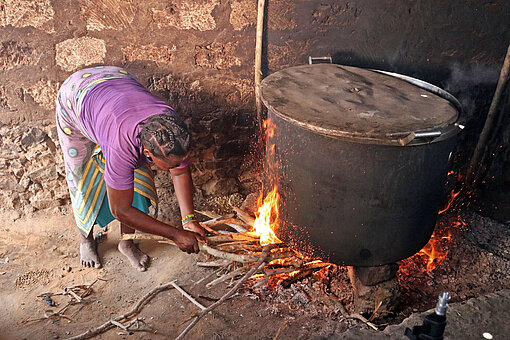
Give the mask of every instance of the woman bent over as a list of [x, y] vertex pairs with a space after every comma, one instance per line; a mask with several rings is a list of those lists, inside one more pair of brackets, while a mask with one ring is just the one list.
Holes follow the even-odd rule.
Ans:
[[[115, 219], [120, 221], [121, 233], [133, 233], [137, 230], [166, 237], [175, 241], [180, 249], [188, 253], [199, 253], [198, 242], [203, 242], [205, 233], [194, 217], [193, 196], [193, 186], [188, 164], [190, 137], [186, 127], [174, 110], [163, 101], [146, 90], [134, 77], [122, 68], [113, 66], [100, 66], [79, 71], [71, 75], [63, 84], [58, 93], [56, 118], [59, 138], [64, 158], [67, 179], [76, 223], [81, 234], [80, 249], [82, 265], [97, 268], [101, 266], [93, 236], [93, 225], [105, 226]], [[154, 180], [154, 175], [150, 168], [152, 163], [162, 170], [170, 170], [183, 221], [186, 230], [169, 225], [157, 220], [149, 215], [149, 207], [156, 215], [158, 200]], [[149, 257], [140, 251], [132, 240], [121, 240], [118, 245], [119, 251], [128, 258], [131, 264], [140, 271], [145, 271], [149, 264]]]

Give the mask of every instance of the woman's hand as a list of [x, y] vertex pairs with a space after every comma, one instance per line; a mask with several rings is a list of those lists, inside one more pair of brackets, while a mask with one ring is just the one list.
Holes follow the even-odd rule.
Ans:
[[204, 237], [204, 242], [205, 240], [205, 231], [203, 227], [196, 221], [192, 221], [187, 223], [182, 227], [191, 231]]
[[181, 251], [185, 252], [189, 254], [194, 253], [199, 253], [199, 249], [198, 242], [203, 242], [205, 239], [200, 235], [190, 231], [182, 230], [178, 230], [175, 237], [174, 236], [174, 241]]

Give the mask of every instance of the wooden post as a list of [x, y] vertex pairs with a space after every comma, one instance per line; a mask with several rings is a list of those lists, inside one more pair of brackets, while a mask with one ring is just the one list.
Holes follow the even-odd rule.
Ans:
[[502, 69], [500, 75], [495, 93], [492, 100], [483, 129], [480, 135], [466, 174], [466, 184], [474, 187], [481, 167], [480, 163], [484, 155], [490, 133], [493, 129], [494, 122], [496, 118], [496, 114], [502, 94], [508, 81], [510, 73], [510, 45], [509, 45]]
[[261, 100], [260, 87], [262, 76], [261, 66], [262, 54], [263, 25], [264, 18], [265, 0], [258, 0], [258, 10], [256, 32], [255, 64], [255, 94], [257, 114], [257, 118], [259, 126], [260, 131], [262, 132], [262, 104]]

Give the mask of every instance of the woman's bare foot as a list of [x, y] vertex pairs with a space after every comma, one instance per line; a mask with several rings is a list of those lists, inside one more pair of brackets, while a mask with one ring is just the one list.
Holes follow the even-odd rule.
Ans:
[[118, 245], [118, 249], [121, 253], [127, 257], [133, 267], [134, 267], [140, 271], [145, 271], [149, 265], [150, 260], [149, 256], [148, 256], [141, 251], [139, 249], [134, 243], [133, 240], [121, 240]]
[[89, 237], [85, 237], [81, 234], [80, 241], [80, 261], [83, 266], [88, 267], [100, 268], [102, 265], [99, 258], [97, 254], [97, 250], [96, 243], [93, 237], [93, 233], [90, 231]]

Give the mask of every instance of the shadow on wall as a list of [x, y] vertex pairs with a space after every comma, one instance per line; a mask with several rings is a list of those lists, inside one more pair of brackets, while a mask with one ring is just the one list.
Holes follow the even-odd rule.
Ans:
[[248, 184], [239, 179], [242, 173], [250, 171], [252, 158], [247, 156], [252, 148], [253, 144], [257, 139], [255, 126], [256, 114], [251, 106], [252, 102], [244, 99], [242, 94], [233, 99], [228, 92], [213, 92], [205, 87], [200, 80], [190, 79], [172, 74], [153, 76], [149, 78], [147, 87], [153, 93], [161, 97], [178, 112], [189, 127], [192, 134], [192, 159], [194, 184], [202, 189], [206, 195], [227, 195], [244, 189]]

